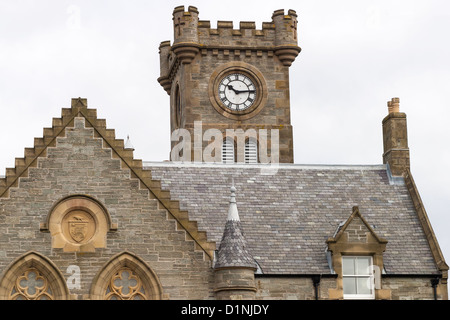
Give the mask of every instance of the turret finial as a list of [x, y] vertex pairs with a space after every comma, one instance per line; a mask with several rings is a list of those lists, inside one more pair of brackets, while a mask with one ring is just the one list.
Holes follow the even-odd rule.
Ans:
[[230, 203], [228, 212], [228, 216], [227, 220], [236, 221], [240, 221], [239, 215], [238, 212], [236, 200], [236, 188], [234, 185], [234, 178], [232, 181], [232, 185], [230, 188], [230, 190], [231, 194], [229, 203]]
[[133, 150], [135, 150], [134, 147], [131, 142], [129, 138], [129, 135], [127, 135], [127, 139], [125, 143], [124, 149], [129, 150], [135, 151]]

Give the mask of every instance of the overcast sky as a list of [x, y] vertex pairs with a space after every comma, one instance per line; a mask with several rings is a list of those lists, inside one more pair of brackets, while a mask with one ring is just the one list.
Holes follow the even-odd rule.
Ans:
[[295, 9], [298, 14], [299, 43], [302, 51], [290, 69], [291, 106], [294, 137], [295, 164], [382, 164], [382, 120], [387, 114], [387, 101], [394, 97], [400, 97], [400, 110], [407, 114], [412, 173], [445, 257], [450, 260], [450, 214], [449, 210], [450, 182], [450, 115], [448, 97], [450, 90], [450, 43], [447, 38], [450, 28], [450, 1], [427, 0], [419, 1], [406, 0], [370, 1], [359, 0], [255, 1], [190, 1], [94, 0], [84, 1], [44, 0], [34, 1], [0, 0], [0, 175], [5, 175], [5, 167], [13, 167], [15, 157], [24, 157], [24, 148], [33, 146], [34, 137], [43, 137], [43, 127], [51, 127], [53, 117], [61, 117], [61, 107], [70, 107], [71, 98], [79, 97], [88, 98], [88, 107], [97, 109], [98, 117], [107, 119], [107, 127], [116, 129], [116, 137], [124, 139], [129, 134], [135, 147], [135, 157], [147, 161], [168, 160], [170, 150], [169, 97], [156, 80], [159, 76], [159, 60], [158, 47], [161, 41], [173, 40], [172, 11], [178, 5], [196, 5], [201, 20], [210, 20], [213, 28], [218, 20], [232, 20], [236, 29], [241, 21], [255, 21], [258, 29], [271, 19], [273, 11], [279, 9]]

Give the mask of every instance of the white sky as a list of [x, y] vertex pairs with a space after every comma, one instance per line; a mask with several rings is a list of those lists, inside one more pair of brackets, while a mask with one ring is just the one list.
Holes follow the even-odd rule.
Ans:
[[158, 83], [159, 71], [158, 47], [161, 41], [172, 40], [172, 10], [179, 5], [193, 5], [198, 8], [201, 20], [210, 20], [214, 28], [218, 20], [233, 20], [236, 29], [240, 21], [255, 21], [259, 30], [263, 21], [270, 21], [273, 11], [279, 9], [295, 9], [299, 16], [299, 41], [302, 51], [290, 70], [292, 124], [294, 128], [295, 163], [304, 164], [382, 164], [382, 120], [387, 114], [386, 102], [393, 97], [400, 97], [400, 110], [408, 115], [408, 130], [412, 172], [445, 257], [450, 260], [450, 213], [448, 209], [450, 196], [450, 136], [448, 95], [450, 90], [450, 43], [447, 38], [450, 27], [450, 2], [445, 0], [385, 0], [369, 1], [365, 0], [247, 1], [191, 1], [184, 4], [178, 1], [110, 0], [69, 1], [59, 0], [0, 0], [0, 175], [4, 175], [6, 167], [14, 167], [14, 157], [23, 157], [25, 147], [33, 147], [34, 137], [43, 137], [42, 127], [51, 127], [52, 117], [61, 117], [61, 107], [70, 107], [71, 98], [80, 97], [87, 98], [89, 107], [98, 109], [98, 117], [107, 119], [107, 127], [116, 129], [116, 137], [125, 139], [128, 134], [135, 145], [135, 158], [158, 161], [168, 159], [170, 150], [169, 97]]

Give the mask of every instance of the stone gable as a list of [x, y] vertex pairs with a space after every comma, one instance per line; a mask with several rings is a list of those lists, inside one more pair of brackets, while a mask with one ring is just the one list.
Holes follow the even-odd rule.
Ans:
[[[195, 249], [194, 241], [187, 240], [186, 231], [177, 228], [176, 221], [168, 219], [168, 211], [160, 207], [159, 200], [150, 197], [148, 188], [141, 189], [139, 179], [131, 177], [130, 170], [121, 166], [121, 160], [112, 157], [112, 149], [106, 146], [103, 139], [94, 137], [94, 128], [85, 127], [85, 118], [77, 117], [74, 121], [74, 126], [66, 128], [65, 136], [56, 138], [56, 146], [47, 148], [47, 157], [39, 157], [35, 168], [29, 168], [27, 177], [21, 177], [17, 187], [9, 189], [9, 198], [0, 199], [1, 222], [0, 227], [0, 272], [4, 272], [11, 262], [30, 251], [38, 252], [53, 262], [64, 276], [69, 276], [66, 272], [68, 267], [72, 265], [78, 266], [80, 270], [81, 287], [70, 291], [78, 298], [88, 298], [93, 279], [111, 257], [125, 251], [130, 252], [139, 257], [156, 273], [162, 286], [165, 298], [179, 298], [206, 299], [214, 294], [210, 291], [212, 278], [211, 262], [204, 258], [204, 253]], [[105, 206], [113, 223], [117, 224], [117, 230], [107, 233], [106, 247], [85, 253], [70, 253], [52, 247], [51, 234], [40, 229], [55, 204], [68, 195], [87, 195]]]

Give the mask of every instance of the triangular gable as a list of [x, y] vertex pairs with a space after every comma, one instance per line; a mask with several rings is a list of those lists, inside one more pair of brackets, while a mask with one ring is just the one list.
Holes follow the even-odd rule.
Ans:
[[371, 242], [375, 241], [381, 244], [386, 244], [388, 241], [378, 236], [373, 229], [367, 222], [366, 220], [361, 214], [358, 207], [354, 206], [352, 210], [352, 213], [345, 223], [341, 226], [334, 236], [328, 239], [326, 243], [335, 243], [343, 241], [348, 242]]
[[36, 167], [38, 158], [47, 156], [47, 148], [56, 146], [56, 137], [65, 137], [65, 128], [74, 126], [74, 119], [77, 117], [84, 117], [86, 126], [94, 128], [94, 136], [103, 139], [104, 147], [112, 149], [113, 158], [120, 159], [122, 167], [130, 170], [132, 178], [139, 179], [141, 189], [147, 188], [150, 192], [150, 197], [159, 200], [160, 206], [168, 211], [168, 217], [177, 220], [177, 227], [186, 231], [188, 238], [193, 240], [196, 245], [196, 249], [203, 250], [209, 257], [212, 261], [216, 246], [215, 242], [208, 241], [206, 232], [198, 230], [197, 222], [189, 220], [188, 211], [180, 209], [179, 201], [171, 199], [170, 191], [162, 189], [160, 180], [156, 180], [152, 179], [151, 170], [143, 169], [142, 160], [134, 159], [132, 150], [124, 148], [124, 139], [115, 139], [115, 130], [106, 128], [106, 119], [97, 119], [97, 113], [96, 109], [88, 109], [86, 99], [78, 98], [72, 99], [71, 108], [62, 108], [62, 118], [53, 118], [52, 128], [44, 128], [43, 137], [34, 139], [34, 148], [25, 148], [25, 153], [24, 158], [15, 158], [15, 168], [7, 168], [5, 177], [0, 179], [0, 198], [8, 198], [10, 188], [18, 187], [19, 177], [28, 177], [28, 169], [31, 167]]

